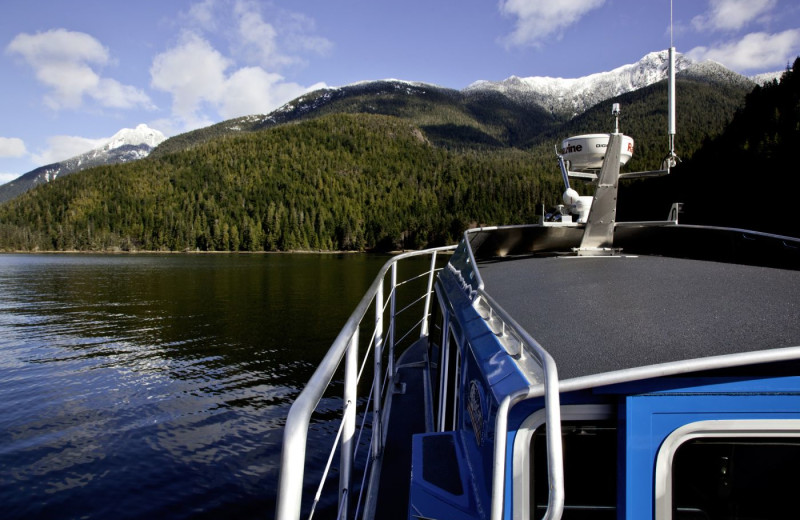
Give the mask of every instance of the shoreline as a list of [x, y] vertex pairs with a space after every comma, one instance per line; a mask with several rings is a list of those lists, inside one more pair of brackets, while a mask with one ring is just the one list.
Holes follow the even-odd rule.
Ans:
[[376, 251], [364, 250], [360, 251], [348, 250], [300, 250], [278, 251], [201, 251], [197, 250], [177, 251], [144, 250], [128, 251], [96, 251], [74, 250], [63, 251], [59, 250], [36, 251], [14, 250], [0, 250], [0, 255], [73, 255], [308, 255], [312, 254], [321, 255], [339, 255], [362, 254], [395, 255], [410, 251], [410, 250]]

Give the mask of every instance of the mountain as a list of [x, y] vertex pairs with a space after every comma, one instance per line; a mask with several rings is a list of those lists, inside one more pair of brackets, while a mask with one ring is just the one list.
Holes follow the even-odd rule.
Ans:
[[[658, 167], [666, 152], [666, 82], [662, 81], [606, 99], [572, 119], [492, 89], [458, 91], [425, 84], [388, 80], [312, 92], [269, 114], [235, 119], [166, 140], [143, 160], [122, 165], [100, 166], [43, 186], [0, 206], [0, 248], [24, 250], [214, 250], [247, 251], [306, 249], [395, 249], [453, 242], [467, 226], [478, 224], [518, 224], [535, 220], [542, 206], [559, 201], [564, 186], [554, 160], [554, 148], [568, 135], [611, 130], [614, 123], [609, 111], [612, 101], [622, 104], [621, 130], [636, 139], [636, 154], [627, 167], [631, 171]], [[720, 135], [754, 87], [747, 79], [709, 63], [689, 65], [679, 73], [677, 151], [686, 164], [704, 145]], [[621, 191], [620, 215], [636, 200]], [[660, 215], [669, 205], [651, 204]]]
[[684, 202], [682, 219], [685, 223], [729, 226], [800, 237], [796, 205], [792, 197], [800, 190], [800, 178], [797, 174], [797, 147], [800, 142], [800, 58], [796, 58], [792, 67], [783, 73], [779, 81], [770, 81], [748, 93], [744, 103], [724, 130], [704, 144], [691, 159], [678, 166], [671, 176], [642, 183], [634, 187], [629, 198], [640, 206], [630, 208], [632, 219], [651, 219], [657, 216], [647, 211], [675, 201]]
[[491, 148], [517, 145], [558, 121], [541, 107], [521, 104], [503, 95], [478, 96], [429, 84], [396, 80], [381, 80], [357, 83], [343, 87], [322, 89], [304, 95], [286, 104], [267, 115], [253, 115], [226, 121], [170, 138], [154, 151], [154, 157], [160, 157], [196, 146], [214, 139], [257, 131], [282, 125], [340, 113], [384, 115], [402, 118], [418, 126], [434, 144], [443, 146]]
[[[154, 156], [162, 156], [192, 147], [217, 138], [261, 130], [286, 123], [306, 120], [334, 113], [359, 113], [388, 115], [403, 118], [416, 124], [434, 144], [448, 147], [492, 148], [508, 146], [526, 147], [542, 132], [556, 127], [605, 100], [658, 83], [667, 77], [667, 50], [648, 54], [636, 63], [622, 66], [610, 71], [573, 79], [538, 77], [521, 78], [512, 77], [500, 82], [477, 81], [461, 91], [425, 83], [396, 80], [367, 81], [336, 88], [326, 88], [306, 94], [265, 115], [253, 115], [230, 120], [170, 138], [154, 151]], [[679, 53], [676, 62], [680, 77], [716, 85], [729, 85], [748, 90], [756, 86], [751, 80], [712, 62], [697, 63]]]
[[0, 206], [0, 249], [79, 250], [193, 250], [223, 251], [389, 249], [453, 242], [469, 223], [465, 216], [483, 222], [504, 222], [535, 218], [537, 201], [552, 199], [545, 191], [547, 171], [531, 174], [529, 153], [505, 148], [481, 153], [448, 150], [432, 145], [415, 125], [396, 117], [368, 114], [332, 114], [307, 121], [210, 141], [186, 151], [126, 164], [97, 167], [37, 188]]
[[[463, 91], [468, 92], [492, 91], [501, 93], [524, 104], [536, 104], [555, 114], [562, 114], [572, 118], [604, 100], [651, 85], [666, 78], [668, 73], [668, 50], [648, 54], [636, 63], [624, 65], [607, 72], [602, 72], [579, 78], [528, 77], [522, 78], [514, 76], [498, 82], [486, 81], [477, 81]], [[679, 71], [689, 68], [694, 62], [682, 54], [678, 54], [675, 68]]]
[[[540, 106], [555, 115], [571, 118], [579, 115], [602, 101], [650, 86], [666, 79], [668, 75], [668, 50], [648, 54], [636, 63], [622, 66], [607, 72], [602, 72], [583, 77], [570, 79], [546, 77], [531, 77], [521, 78], [514, 76], [500, 82], [478, 81], [467, 87], [464, 93], [493, 91], [498, 92], [523, 104]], [[756, 85], [753, 81], [712, 61], [696, 62], [682, 54], [676, 53], [676, 70], [678, 78], [698, 80], [716, 84], [733, 85], [749, 89]]]
[[113, 136], [102, 146], [66, 160], [37, 168], [0, 187], [0, 204], [25, 192], [39, 184], [50, 182], [61, 176], [67, 175], [96, 166], [123, 163], [141, 159], [148, 156], [150, 152], [166, 139], [160, 131], [152, 129], [144, 124], [140, 124], [134, 129], [123, 128]]

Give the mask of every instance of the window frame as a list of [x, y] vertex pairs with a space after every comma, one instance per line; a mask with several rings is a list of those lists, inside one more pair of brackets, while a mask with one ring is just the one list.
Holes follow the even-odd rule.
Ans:
[[[512, 519], [517, 520], [530, 520], [530, 476], [532, 454], [530, 452], [531, 441], [536, 430], [546, 423], [546, 410], [542, 408], [534, 412], [525, 419], [517, 430], [512, 449], [512, 481], [513, 487], [512, 496], [513, 510]], [[561, 407], [561, 422], [572, 421], [588, 421], [613, 420], [616, 416], [616, 410], [614, 406], [609, 404], [588, 404], [584, 405], [565, 405]]]
[[[429, 336], [428, 365], [427, 369], [428, 377], [424, 380], [428, 388], [426, 403], [428, 410], [426, 414], [426, 431], [439, 431], [439, 419], [442, 402], [442, 386], [441, 386], [443, 353], [446, 347], [448, 338], [447, 333], [449, 325], [449, 316], [443, 300], [440, 296], [440, 290], [437, 284], [434, 288], [434, 294], [431, 317], [431, 326], [428, 332]], [[438, 347], [436, 359], [432, 357], [432, 343]]]
[[674, 457], [680, 447], [687, 442], [697, 439], [730, 438], [800, 438], [800, 419], [742, 419], [740, 420], [710, 420], [698, 421], [686, 424], [676, 429], [667, 436], [659, 448], [656, 458], [654, 481], [654, 503], [655, 520], [672, 520], [672, 467]]
[[455, 431], [458, 425], [459, 389], [461, 374], [461, 347], [452, 324], [446, 322], [448, 326], [444, 327], [445, 337], [439, 369], [440, 400], [438, 405], [437, 432]]

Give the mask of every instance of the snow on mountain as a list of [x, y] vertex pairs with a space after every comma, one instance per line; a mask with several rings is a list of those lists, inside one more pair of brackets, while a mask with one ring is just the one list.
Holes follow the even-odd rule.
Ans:
[[[428, 98], [431, 103], [480, 104], [482, 97], [499, 94], [510, 98], [524, 107], [536, 111], [543, 109], [563, 120], [573, 117], [610, 98], [640, 89], [666, 79], [668, 72], [668, 50], [649, 53], [636, 63], [621, 66], [610, 71], [593, 74], [582, 78], [522, 77], [513, 76], [503, 81], [478, 81], [459, 91], [429, 83], [396, 79], [361, 81], [338, 87], [324, 87], [305, 94], [264, 115], [253, 115], [225, 121], [204, 129], [194, 131], [192, 136], [183, 135], [180, 140], [169, 140], [157, 150], [159, 155], [183, 149], [190, 143], [204, 142], [217, 136], [258, 130], [338, 110], [395, 115], [402, 112], [394, 97], [406, 95], [410, 98]], [[697, 63], [679, 53], [676, 58], [678, 77], [716, 85], [733, 85], [753, 88], [755, 82], [712, 61]], [[424, 100], [414, 106], [424, 106]], [[417, 109], [409, 109], [406, 114]]]
[[134, 129], [125, 128], [116, 133], [102, 148], [106, 150], [112, 150], [125, 145], [134, 145], [132, 146], [145, 145], [154, 148], [166, 139], [164, 135], [160, 131], [150, 128], [145, 124], [140, 124]]
[[0, 187], [0, 203], [10, 199], [30, 189], [38, 184], [52, 181], [58, 177], [96, 166], [129, 162], [147, 157], [153, 149], [166, 139], [160, 131], [150, 128], [144, 124], [140, 124], [134, 129], [125, 128], [116, 133], [102, 146], [66, 160], [37, 168]]
[[[467, 87], [463, 92], [476, 94], [485, 91], [493, 91], [502, 93], [520, 102], [537, 104], [551, 112], [574, 116], [604, 100], [651, 85], [666, 78], [668, 74], [668, 50], [648, 54], [636, 63], [622, 66], [607, 72], [602, 72], [579, 78], [530, 77], [521, 78], [514, 76], [500, 82], [478, 81]], [[676, 59], [676, 71], [682, 71], [692, 66], [695, 62], [678, 52]]]
[[102, 146], [75, 157], [68, 159], [57, 164], [71, 163], [84, 164], [88, 161], [93, 166], [99, 164], [111, 164], [121, 162], [127, 162], [144, 158], [157, 146], [167, 138], [160, 131], [150, 128], [145, 124], [140, 124], [134, 129], [125, 128], [116, 133]]
[[785, 71], [775, 71], [777, 72], [764, 73], [749, 77], [750, 80], [757, 84], [762, 86], [773, 81], [777, 81], [780, 82], [783, 75]]
[[[640, 89], [666, 79], [668, 72], [668, 50], [648, 53], [636, 63], [621, 66], [610, 71], [597, 73], [578, 78], [524, 77], [513, 76], [502, 81], [478, 81], [459, 91], [421, 82], [392, 79], [376, 81], [363, 81], [340, 87], [327, 87], [304, 95], [265, 115], [253, 115], [219, 123], [224, 132], [249, 131], [298, 119], [316, 111], [337, 100], [353, 96], [381, 96], [400, 93], [412, 96], [452, 96], [456, 98], [478, 96], [486, 92], [497, 92], [525, 105], [536, 105], [561, 116], [573, 117], [610, 98]], [[0, 203], [28, 190], [35, 185], [89, 167], [137, 160], [145, 157], [165, 139], [163, 133], [140, 124], [134, 129], [123, 129], [108, 140], [103, 146], [67, 160], [38, 168], [0, 187]], [[733, 84], [749, 86], [779, 78], [780, 73], [748, 78], [732, 71], [713, 61], [695, 62], [679, 52], [676, 57], [676, 67], [679, 77], [716, 84]]]

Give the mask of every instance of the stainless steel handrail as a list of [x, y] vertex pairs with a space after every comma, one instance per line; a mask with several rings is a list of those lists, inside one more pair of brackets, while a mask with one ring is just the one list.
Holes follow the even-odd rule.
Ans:
[[[309, 424], [313, 413], [346, 354], [350, 357], [358, 347], [358, 331], [375, 299], [376, 303], [376, 326], [382, 328], [382, 318], [377, 316], [383, 312], [383, 285], [387, 272], [401, 261], [411, 257], [429, 255], [433, 257], [431, 267], [435, 262], [437, 252], [452, 251], [457, 246], [445, 246], [401, 254], [386, 262], [344, 326], [307, 384], [293, 404], [287, 416], [284, 431], [276, 511], [276, 520], [299, 520], [302, 506], [302, 497]], [[351, 427], [348, 423], [341, 441], [343, 462], [340, 472], [345, 473], [352, 471], [353, 447]], [[348, 360], [348, 368], [345, 372], [345, 400], [343, 408], [347, 407], [347, 401], [355, 403], [357, 399], [357, 382], [352, 376], [355, 371]], [[383, 331], [375, 329], [376, 348], [373, 354], [378, 362], [376, 368], [380, 368], [380, 352], [383, 341]], [[342, 483], [339, 494], [341, 499], [349, 495], [348, 485]], [[389, 337], [393, 343], [394, 316], [390, 316]], [[355, 410], [354, 406], [345, 411], [345, 421], [354, 421], [355, 416], [346, 416]], [[373, 398], [380, 404], [380, 383]], [[393, 271], [391, 292], [392, 298], [396, 283], [396, 277]], [[349, 482], [350, 474], [343, 474], [340, 480], [344, 483]], [[430, 269], [428, 286], [431, 286], [434, 270]], [[424, 313], [430, 307], [426, 299]], [[382, 440], [379, 435], [375, 440], [382, 445]], [[382, 446], [373, 447], [379, 454]], [[389, 348], [393, 351], [394, 345], [390, 343]], [[347, 510], [339, 503], [340, 509]], [[373, 429], [374, 436], [379, 434]], [[378, 415], [373, 420], [380, 420]], [[390, 360], [389, 367], [394, 361]]]
[[487, 228], [481, 228], [466, 231], [463, 236], [470, 262], [474, 271], [475, 287], [478, 297], [484, 299], [507, 327], [512, 328], [542, 368], [543, 376], [543, 384], [532, 385], [525, 390], [506, 396], [499, 406], [496, 418], [491, 513], [490, 520], [502, 520], [505, 498], [505, 472], [508, 426], [508, 416], [512, 407], [523, 400], [544, 395], [545, 407], [549, 489], [548, 508], [542, 520], [556, 520], [561, 518], [564, 505], [564, 485], [559, 384], [556, 363], [549, 353], [534, 339], [486, 292], [484, 283], [479, 271], [470, 240], [470, 234]]
[[492, 488], [491, 520], [502, 520], [505, 498], [505, 469], [508, 427], [508, 416], [512, 407], [523, 400], [544, 395], [545, 405], [549, 493], [548, 508], [542, 520], [556, 520], [562, 517], [564, 502], [564, 485], [560, 406], [559, 381], [555, 362], [549, 353], [535, 340], [487, 293], [482, 289], [478, 289], [479, 296], [487, 301], [494, 311], [509, 327], [514, 329], [530, 353], [535, 356], [543, 370], [543, 383], [529, 386], [528, 388], [506, 396], [498, 408], [495, 426], [495, 443]]

